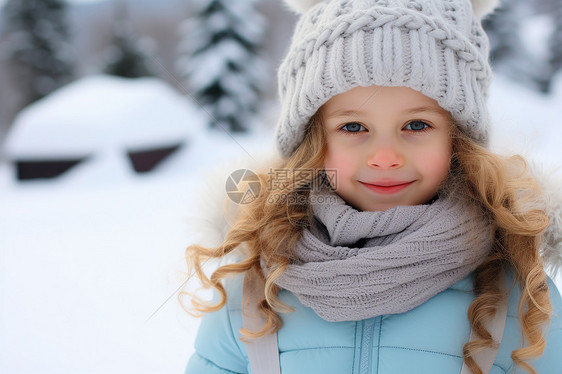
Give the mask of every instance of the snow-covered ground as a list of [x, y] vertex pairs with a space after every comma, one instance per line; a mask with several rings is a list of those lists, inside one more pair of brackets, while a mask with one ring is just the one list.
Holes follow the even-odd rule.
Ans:
[[[255, 134], [233, 137], [219, 131], [198, 130], [188, 141], [189, 145], [160, 165], [154, 173], [138, 175], [125, 168], [112, 168], [112, 158], [97, 160], [78, 166], [58, 180], [18, 184], [13, 181], [7, 164], [0, 167], [0, 372], [8, 374], [39, 373], [100, 373], [181, 373], [190, 355], [198, 321], [182, 312], [175, 297], [164, 303], [181, 286], [184, 269], [183, 249], [197, 237], [191, 225], [195, 207], [200, 200], [206, 171], [230, 160], [251, 156], [259, 159], [262, 152], [272, 146], [272, 129], [263, 129]], [[562, 109], [562, 81], [556, 88], [555, 96], [547, 98], [540, 97], [498, 77], [492, 90], [491, 103], [496, 126], [493, 145], [498, 149], [519, 149], [534, 159], [551, 167], [560, 166], [562, 130], [558, 124]]]

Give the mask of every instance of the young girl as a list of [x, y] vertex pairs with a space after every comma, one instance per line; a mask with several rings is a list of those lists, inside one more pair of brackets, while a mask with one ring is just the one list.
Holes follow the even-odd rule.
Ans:
[[[282, 107], [276, 138], [282, 158], [267, 171], [260, 173], [261, 193], [253, 203], [238, 206], [237, 218], [220, 247], [210, 249], [195, 245], [186, 250], [186, 260], [203, 284], [219, 292], [216, 302], [208, 305], [193, 295], [190, 311], [206, 311], [186, 373], [374, 374], [409, 373], [560, 373], [562, 369], [562, 302], [558, 291], [542, 267], [561, 262], [559, 217], [560, 201], [547, 203], [520, 157], [502, 158], [487, 150], [489, 120], [485, 102], [491, 74], [488, 58], [488, 41], [481, 27], [481, 18], [496, 5], [482, 0], [305, 0], [291, 4], [302, 13], [289, 52], [278, 73]], [[237, 262], [225, 264], [207, 278], [201, 267], [210, 259], [222, 259], [234, 253], [241, 256]]]

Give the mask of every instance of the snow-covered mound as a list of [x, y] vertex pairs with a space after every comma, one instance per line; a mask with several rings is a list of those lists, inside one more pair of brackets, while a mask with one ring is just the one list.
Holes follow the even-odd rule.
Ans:
[[188, 99], [182, 96], [165, 82], [154, 78], [129, 79], [107, 76], [92, 76], [80, 80], [66, 86], [23, 110], [16, 118], [4, 145], [4, 151], [9, 159], [27, 159], [78, 158], [90, 155], [104, 148], [113, 147], [130, 150], [169, 145], [187, 139], [191, 135], [199, 131], [202, 123], [198, 113]]

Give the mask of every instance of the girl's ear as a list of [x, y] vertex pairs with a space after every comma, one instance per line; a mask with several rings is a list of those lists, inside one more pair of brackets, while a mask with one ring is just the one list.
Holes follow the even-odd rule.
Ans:
[[285, 2], [288, 6], [291, 9], [298, 14], [301, 14], [305, 12], [317, 4], [328, 0], [285, 0]]
[[500, 4], [500, 0], [471, 0], [473, 12], [480, 19], [482, 19], [493, 12]]

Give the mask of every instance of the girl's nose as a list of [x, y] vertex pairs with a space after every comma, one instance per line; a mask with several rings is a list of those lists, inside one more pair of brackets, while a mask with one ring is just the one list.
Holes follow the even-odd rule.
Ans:
[[379, 145], [375, 149], [370, 155], [368, 161], [369, 165], [382, 170], [393, 169], [402, 167], [404, 164], [404, 159], [400, 152], [396, 148], [392, 146], [388, 145], [383, 146]]

